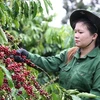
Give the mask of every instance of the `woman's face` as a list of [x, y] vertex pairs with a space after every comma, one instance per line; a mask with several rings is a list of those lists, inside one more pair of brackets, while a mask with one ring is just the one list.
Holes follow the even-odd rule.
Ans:
[[86, 47], [90, 42], [91, 44], [91, 42], [93, 39], [93, 34], [92, 36], [89, 30], [88, 31], [87, 25], [82, 22], [77, 22], [79, 23], [76, 23], [74, 31], [75, 31], [74, 40], [75, 38], [75, 45], [81, 48], [82, 48]]

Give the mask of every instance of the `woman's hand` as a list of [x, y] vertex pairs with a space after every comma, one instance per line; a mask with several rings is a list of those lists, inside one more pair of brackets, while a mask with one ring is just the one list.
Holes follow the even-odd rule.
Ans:
[[14, 56], [14, 60], [17, 62], [24, 62], [24, 58], [23, 60], [22, 56], [26, 56], [27, 59], [28, 55], [28, 51], [22, 48], [20, 49], [19, 49], [15, 52], [18, 54]]

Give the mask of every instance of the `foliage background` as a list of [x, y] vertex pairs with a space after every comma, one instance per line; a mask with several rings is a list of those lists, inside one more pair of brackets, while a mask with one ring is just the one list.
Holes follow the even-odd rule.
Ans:
[[[43, 0], [43, 2], [45, 6], [45, 8], [43, 8], [43, 7], [40, 0], [29, 0], [31, 1], [23, 0], [0, 0], [0, 43], [4, 45], [9, 46], [13, 49], [24, 48], [29, 51], [33, 53], [37, 53], [41, 55], [42, 56], [51, 56], [56, 54], [60, 52], [61, 50], [69, 48], [73, 46], [74, 44], [73, 36], [73, 32], [70, 26], [68, 24], [67, 26], [67, 21], [71, 12], [75, 9], [81, 8], [82, 9], [86, 9], [93, 10], [99, 12], [100, 10], [100, 8], [94, 9], [97, 4], [99, 4], [99, 1], [97, 0], [96, 1], [94, 0], [91, 1], [91, 6], [89, 5], [84, 5], [83, 0], [81, 0], [78, 2], [74, 0], [64, 0], [64, 4], [63, 6], [66, 11], [66, 15], [64, 19], [62, 19], [62, 24], [66, 24], [59, 28], [57, 28], [49, 26], [49, 22], [51, 22], [55, 16], [56, 15], [51, 15], [47, 17], [46, 18], [42, 10], [46, 9], [47, 14], [49, 13], [49, 9], [53, 9], [52, 6], [51, 2], [48, 0]], [[48, 78], [44, 73], [38, 74], [40, 73], [36, 70], [28, 66], [28, 67], [33, 73], [37, 78], [39, 74], [40, 75], [42, 76], [41, 79], [45, 81], [43, 82], [49, 82], [45, 85], [45, 89], [52, 95], [52, 100], [58, 100], [60, 97], [60, 100], [80, 100], [80, 98], [74, 96], [73, 97], [71, 93], [63, 89], [59, 86], [57, 82], [54, 83], [55, 79], [56, 81], [56, 76], [52, 75], [50, 75], [50, 79], [52, 80], [48, 80]], [[2, 85], [3, 77], [4, 79], [3, 73], [5, 73], [10, 76], [8, 71], [5, 71], [8, 69], [3, 69], [4, 71], [1, 71], [0, 74], [1, 78], [0, 82]], [[40, 95], [38, 99], [39, 100], [44, 100]], [[72, 4], [70, 8], [69, 2]], [[2, 67], [1, 63], [0, 62], [0, 67]], [[75, 95], [76, 91], [76, 89], [74, 92]], [[21, 100], [23, 99], [18, 99]], [[74, 7], [73, 5], [74, 3]]]

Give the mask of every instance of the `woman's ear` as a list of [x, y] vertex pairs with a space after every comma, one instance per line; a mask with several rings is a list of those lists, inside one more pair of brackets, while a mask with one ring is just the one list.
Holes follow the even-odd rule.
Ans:
[[93, 35], [93, 40], [96, 40], [98, 36], [97, 32], [96, 34], [95, 32]]

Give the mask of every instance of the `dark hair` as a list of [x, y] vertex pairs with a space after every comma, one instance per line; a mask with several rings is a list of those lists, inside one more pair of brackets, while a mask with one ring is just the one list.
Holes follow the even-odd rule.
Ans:
[[97, 37], [95, 46], [99, 46], [100, 49], [100, 36], [98, 32], [98, 29], [96, 25], [86, 18], [81, 18], [77, 20], [73, 23], [73, 27], [74, 29], [77, 22], [82, 22], [87, 25], [87, 27], [91, 34], [97, 33], [98, 35], [98, 37]]

